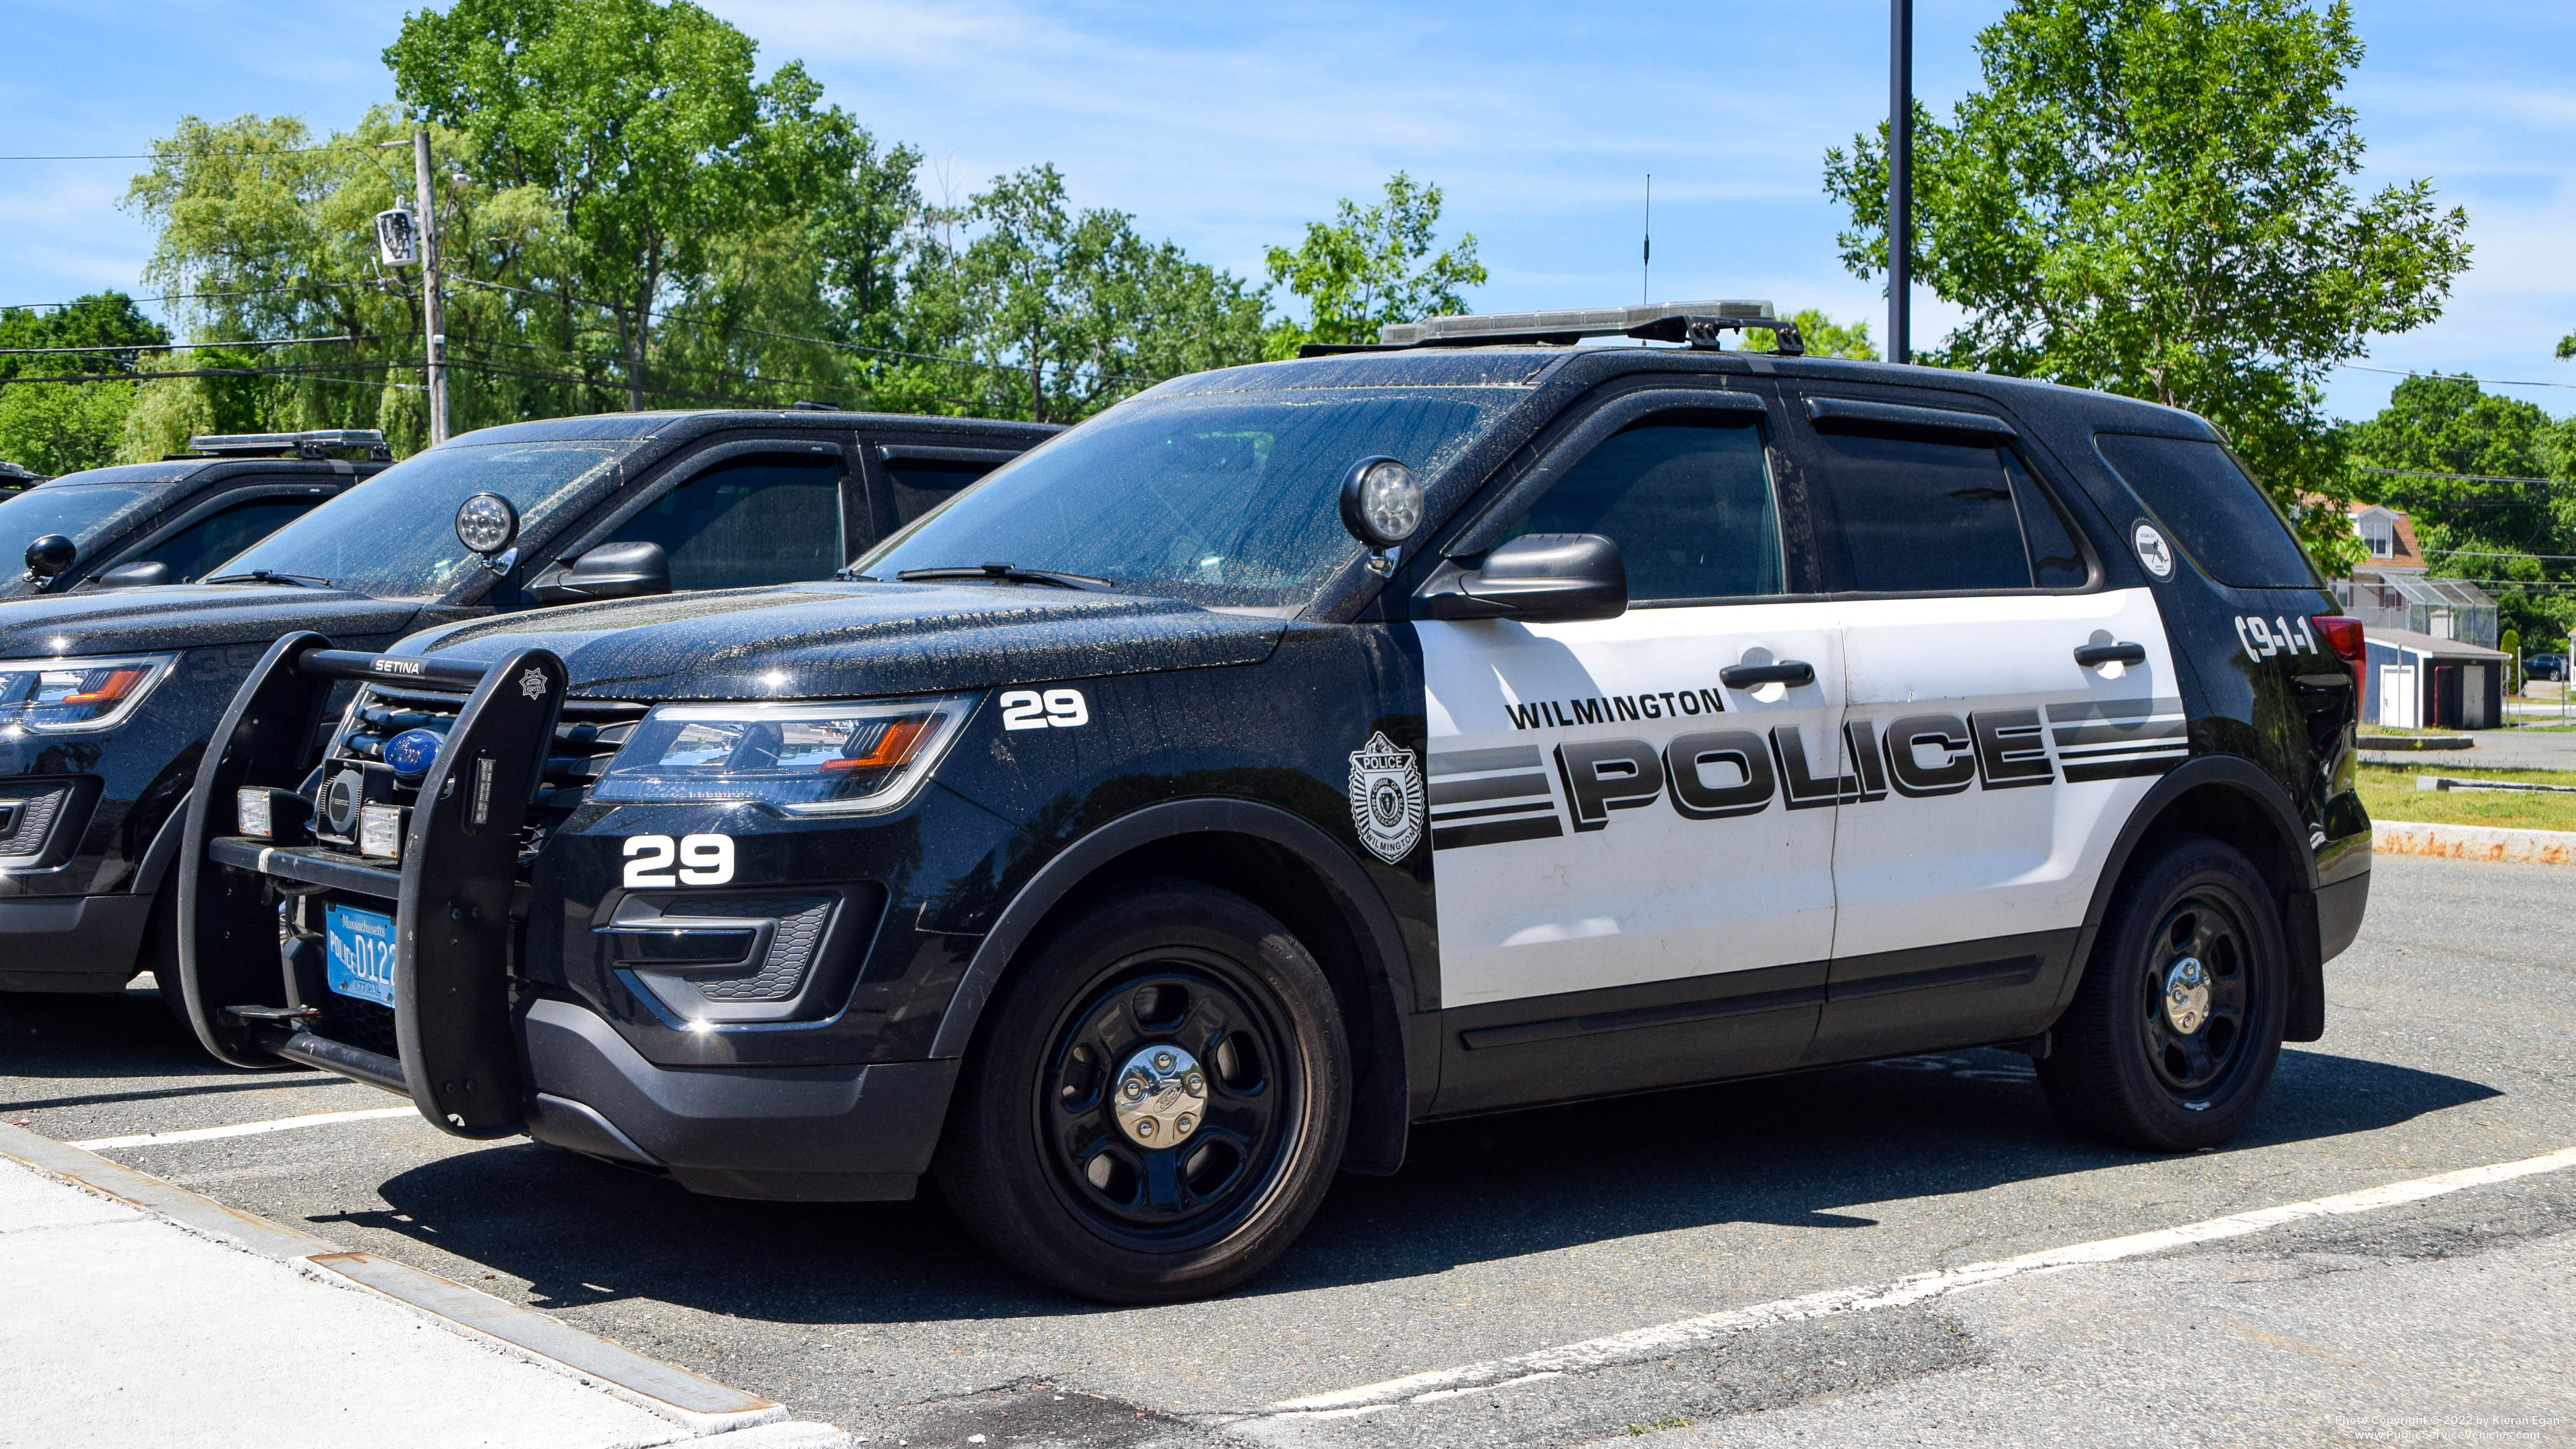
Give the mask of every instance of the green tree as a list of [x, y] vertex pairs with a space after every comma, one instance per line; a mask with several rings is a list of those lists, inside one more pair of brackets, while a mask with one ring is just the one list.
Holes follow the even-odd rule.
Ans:
[[2359, 494], [2409, 513], [2433, 571], [2478, 579], [2498, 598], [2500, 622], [2527, 635], [2563, 635], [2576, 610], [2563, 588], [2576, 575], [2563, 556], [2576, 553], [2576, 472], [2569, 469], [2576, 424], [2555, 419], [2535, 404], [2484, 393], [2472, 377], [2416, 376], [2400, 381], [2381, 413], [2344, 429]]
[[1044, 165], [999, 178], [953, 219], [970, 237], [961, 247], [926, 237], [909, 275], [910, 317], [918, 350], [958, 360], [919, 363], [897, 372], [889, 384], [919, 407], [1072, 422], [1166, 376], [1260, 359], [1262, 300], [1239, 278], [1190, 259], [1175, 244], [1145, 242], [1125, 212], [1072, 208], [1060, 173]]
[[[51, 475], [106, 465], [116, 460], [136, 384], [120, 381], [53, 383], [33, 380], [50, 375], [135, 374], [171, 340], [165, 328], [144, 315], [128, 295], [111, 291], [82, 297], [58, 309], [16, 308], [0, 310], [0, 456]], [[103, 349], [108, 351], [43, 352], [31, 349]]]
[[[1870, 324], [1865, 320], [1849, 324], [1836, 323], [1821, 309], [1809, 308], [1797, 311], [1790, 318], [1797, 326], [1805, 355], [1860, 360], [1879, 360], [1880, 354], [1870, 339]], [[1776, 335], [1768, 329], [1746, 329], [1741, 346], [1746, 350], [1767, 351], [1776, 349]]]
[[[2021, 0], [1977, 38], [1983, 81], [1944, 124], [1917, 110], [1915, 276], [1969, 316], [1930, 360], [2108, 390], [2191, 409], [2219, 424], [2282, 502], [2349, 496], [2340, 435], [2321, 415], [2321, 380], [2334, 364], [2362, 354], [2372, 333], [2404, 331], [2434, 318], [2468, 255], [2465, 212], [2436, 208], [2429, 180], [2389, 186], [2364, 199], [2353, 188], [2365, 146], [2340, 89], [2363, 49], [2343, 0], [2315, 9], [2297, 0]], [[1884, 272], [1886, 167], [1883, 131], [1826, 153], [1825, 189], [1849, 209], [1843, 260], [1862, 277]], [[2340, 507], [2305, 509], [2303, 531], [2331, 567], [2354, 550]]]
[[568, 255], [572, 293], [604, 303], [614, 321], [630, 409], [643, 407], [657, 318], [670, 290], [701, 279], [719, 243], [758, 232], [772, 217], [774, 203], [797, 190], [762, 168], [764, 129], [808, 124], [819, 90], [794, 62], [763, 83], [754, 78], [754, 42], [738, 29], [686, 0], [458, 0], [449, 10], [412, 13], [384, 55], [404, 105], [463, 134], [473, 172], [498, 187], [535, 188], [553, 201], [561, 233], [579, 244]]
[[1460, 290], [1487, 282], [1472, 232], [1436, 253], [1434, 236], [1443, 200], [1439, 186], [1417, 184], [1401, 170], [1386, 181], [1383, 201], [1363, 209], [1350, 199], [1339, 201], [1333, 221], [1310, 223], [1298, 248], [1269, 247], [1266, 257], [1269, 279], [1308, 303], [1307, 321], [1282, 318], [1269, 327], [1265, 351], [1272, 358], [1291, 357], [1306, 342], [1347, 343], [1376, 342], [1381, 325], [1469, 311]]

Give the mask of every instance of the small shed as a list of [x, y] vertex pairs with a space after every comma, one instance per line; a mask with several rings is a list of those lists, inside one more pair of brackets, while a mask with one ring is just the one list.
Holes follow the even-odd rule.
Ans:
[[2462, 641], [2401, 629], [2368, 626], [2364, 632], [2367, 652], [2362, 719], [2364, 727], [2401, 728], [2480, 729], [2501, 725], [2504, 676], [2510, 658], [2501, 651]]

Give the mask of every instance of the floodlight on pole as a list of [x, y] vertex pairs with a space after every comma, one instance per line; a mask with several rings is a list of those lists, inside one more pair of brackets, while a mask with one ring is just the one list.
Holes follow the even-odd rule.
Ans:
[[443, 326], [443, 303], [430, 132], [425, 127], [416, 130], [413, 138], [416, 192], [420, 213], [420, 250], [423, 279], [425, 353], [430, 445], [444, 444], [449, 435]]

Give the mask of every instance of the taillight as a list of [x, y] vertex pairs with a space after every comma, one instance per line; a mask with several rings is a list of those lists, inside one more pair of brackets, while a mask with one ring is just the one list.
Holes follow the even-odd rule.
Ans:
[[2363, 623], [2359, 619], [2344, 616], [2318, 615], [2311, 618], [2312, 625], [2328, 647], [2351, 671], [2356, 691], [2355, 703], [2357, 710], [2365, 693], [2364, 684], [2367, 659]]

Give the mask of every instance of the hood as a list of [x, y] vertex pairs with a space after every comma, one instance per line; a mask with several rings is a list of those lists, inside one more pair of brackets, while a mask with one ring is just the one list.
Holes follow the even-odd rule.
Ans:
[[522, 647], [545, 647], [566, 661], [573, 691], [606, 698], [669, 699], [826, 698], [915, 693], [1259, 662], [1268, 657], [1286, 627], [1279, 618], [1219, 613], [1168, 599], [1034, 587], [824, 583], [587, 604], [465, 623], [412, 636], [391, 651], [489, 664]]
[[30, 658], [265, 644], [295, 630], [311, 628], [332, 636], [382, 634], [400, 630], [419, 612], [417, 601], [382, 600], [334, 589], [240, 585], [172, 585], [134, 589], [78, 590], [64, 595], [14, 599], [0, 605], [0, 658]]

